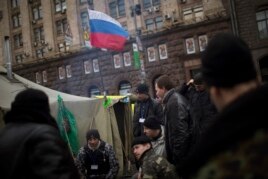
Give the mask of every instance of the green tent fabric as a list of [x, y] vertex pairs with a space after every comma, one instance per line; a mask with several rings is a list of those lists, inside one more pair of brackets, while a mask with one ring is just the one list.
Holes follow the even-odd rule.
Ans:
[[76, 156], [78, 152], [79, 148], [78, 135], [78, 131], [76, 121], [74, 115], [66, 108], [60, 95], [58, 95], [58, 108], [57, 123], [60, 130], [61, 135], [64, 140], [69, 146], [70, 149], [74, 156]]

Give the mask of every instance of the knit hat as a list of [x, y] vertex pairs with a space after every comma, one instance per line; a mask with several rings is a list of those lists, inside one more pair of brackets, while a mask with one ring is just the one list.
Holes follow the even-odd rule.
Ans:
[[34, 89], [29, 88], [17, 94], [14, 101], [11, 106], [12, 110], [18, 110], [29, 109], [33, 111], [41, 111], [44, 113], [50, 113], [49, 100], [47, 95], [42, 91]]
[[29, 88], [17, 94], [14, 101], [12, 102], [11, 106], [11, 110], [6, 113], [4, 118], [5, 122], [5, 123], [18, 122], [29, 122], [47, 124], [52, 126], [58, 129], [58, 127], [55, 119], [51, 116], [50, 112], [49, 101], [48, 97], [43, 91], [35, 89]]
[[97, 129], [92, 129], [88, 131], [86, 135], [86, 139], [89, 140], [91, 138], [95, 138], [100, 140], [100, 135]]
[[202, 73], [200, 72], [196, 74], [195, 73], [193, 80], [194, 78], [194, 84], [197, 85], [202, 85], [204, 81], [203, 80]]
[[144, 144], [148, 143], [151, 144], [151, 142], [150, 138], [146, 137], [148, 136], [143, 135], [135, 138], [134, 137], [131, 147], [132, 147], [139, 144]]
[[147, 118], [146, 118], [143, 124], [144, 126], [150, 129], [161, 129], [161, 125], [160, 124], [156, 118], [157, 117], [151, 116]]
[[148, 94], [149, 92], [149, 88], [146, 84], [142, 83], [138, 85], [136, 89], [136, 93], [144, 94]]
[[257, 75], [250, 50], [247, 44], [241, 39], [231, 34], [227, 34], [218, 34], [209, 42], [207, 47], [203, 54], [202, 59], [202, 74], [204, 80], [208, 86], [225, 87], [233, 87], [234, 85], [256, 79]]

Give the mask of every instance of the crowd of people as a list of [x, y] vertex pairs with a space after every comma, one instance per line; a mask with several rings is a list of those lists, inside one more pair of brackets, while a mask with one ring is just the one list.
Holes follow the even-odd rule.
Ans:
[[[135, 105], [133, 119], [133, 140], [131, 146], [137, 169], [131, 178], [136, 179], [176, 179], [209, 178], [213, 179], [230, 178], [268, 178], [268, 172], [267, 168], [268, 162], [268, 123], [265, 103], [268, 99], [268, 85], [260, 83], [249, 47], [242, 39], [231, 34], [216, 34], [209, 42], [201, 57], [202, 65], [201, 72], [196, 74], [193, 78], [176, 89], [171, 79], [166, 75], [160, 76], [155, 82], [156, 100], [149, 95], [149, 87], [145, 84], [139, 84], [136, 89], [137, 101]], [[0, 130], [0, 158], [1, 178], [6, 179], [21, 178], [74, 179], [83, 178], [87, 179], [94, 178], [112, 179], [117, 177], [119, 169], [119, 164], [112, 146], [101, 139], [98, 129], [90, 129], [86, 134], [86, 145], [80, 148], [77, 156], [73, 157], [69, 151], [67, 144], [61, 139], [57, 125], [54, 118], [50, 114], [48, 98], [44, 92], [33, 89], [28, 89], [19, 93], [12, 104], [10, 111], [5, 114], [4, 119], [6, 124], [4, 128]]]

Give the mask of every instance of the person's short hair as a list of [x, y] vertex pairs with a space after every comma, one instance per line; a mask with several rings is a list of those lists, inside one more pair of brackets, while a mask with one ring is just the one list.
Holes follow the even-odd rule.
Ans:
[[202, 73], [201, 72], [197, 72], [199, 73], [195, 74], [193, 80], [194, 78], [194, 84], [197, 85], [201, 85], [205, 82], [203, 80]]
[[237, 84], [253, 80], [253, 79], [257, 79], [257, 75], [255, 67], [250, 50], [247, 44], [241, 39], [231, 34], [222, 33], [214, 36], [209, 42], [207, 47], [202, 56], [202, 72], [203, 78], [207, 86], [226, 87], [232, 87]]
[[148, 85], [144, 84], [146, 83], [142, 83], [138, 85], [135, 92], [137, 93], [144, 94], [148, 94], [149, 93], [149, 89]]
[[139, 136], [133, 139], [133, 141], [131, 147], [135, 147], [133, 146], [140, 144], [144, 144], [149, 143], [151, 146], [151, 139], [148, 137], [144, 135], [140, 136]]
[[148, 116], [150, 117], [146, 118], [143, 124], [144, 126], [150, 129], [161, 129], [161, 125], [160, 124], [155, 116]]
[[167, 90], [169, 90], [175, 87], [174, 86], [174, 85], [170, 79], [167, 75], [163, 75], [159, 77], [158, 77], [155, 82], [159, 88], [162, 88], [160, 89], [165, 88]]
[[97, 129], [92, 129], [88, 131], [86, 135], [86, 139], [88, 140], [92, 138], [99, 139], [100, 141], [100, 135]]

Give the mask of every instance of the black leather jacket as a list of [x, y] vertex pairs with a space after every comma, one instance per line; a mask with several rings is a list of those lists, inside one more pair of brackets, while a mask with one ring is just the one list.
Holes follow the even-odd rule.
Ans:
[[180, 164], [184, 159], [187, 155], [188, 150], [189, 146], [190, 134], [189, 123], [190, 119], [189, 114], [189, 105], [187, 100], [173, 89], [170, 89], [165, 95], [163, 99], [164, 108], [165, 124], [166, 149], [167, 154], [167, 158], [169, 162], [175, 165], [180, 165]]

